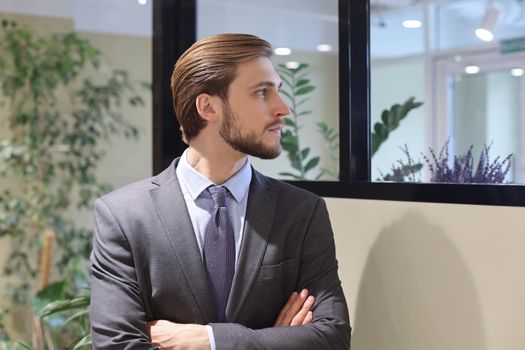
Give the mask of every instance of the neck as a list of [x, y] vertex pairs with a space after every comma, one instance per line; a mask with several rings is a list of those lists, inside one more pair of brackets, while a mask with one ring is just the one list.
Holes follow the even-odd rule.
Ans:
[[205, 150], [190, 144], [187, 155], [187, 160], [190, 165], [201, 174], [216, 184], [221, 184], [225, 182], [241, 169], [246, 160], [246, 155], [242, 153], [233, 150], [227, 151], [223, 149], [219, 148]]

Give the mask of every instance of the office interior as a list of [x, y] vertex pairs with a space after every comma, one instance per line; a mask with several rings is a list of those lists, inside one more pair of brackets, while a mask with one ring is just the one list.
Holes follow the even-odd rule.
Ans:
[[[280, 0], [201, 0], [185, 1], [165, 0], [165, 8], [180, 10], [180, 3], [190, 3], [195, 15], [194, 28], [178, 27], [181, 37], [198, 39], [218, 32], [241, 32], [255, 34], [269, 41], [276, 50], [272, 61], [287, 75], [307, 63], [299, 79], [307, 79], [313, 88], [296, 99], [305, 98], [298, 121], [301, 149], [310, 149], [301, 170], [291, 164], [286, 152], [273, 161], [251, 159], [253, 166], [264, 174], [304, 186], [325, 197], [335, 237], [340, 276], [348, 303], [352, 327], [352, 350], [403, 350], [436, 349], [523, 350], [525, 315], [525, 275], [519, 267], [525, 265], [525, 225], [524, 216], [525, 150], [525, 1], [521, 0]], [[32, 32], [37, 37], [48, 37], [54, 33], [74, 33], [100, 51], [100, 66], [87, 68], [81, 75], [101, 82], [116, 68], [127, 72], [143, 102], [136, 105], [124, 103], [118, 108], [126, 122], [136, 126], [138, 137], [113, 136], [99, 144], [104, 154], [96, 164], [95, 177], [115, 188], [151, 176], [182, 147], [174, 117], [172, 127], [171, 154], [159, 144], [160, 128], [169, 121], [169, 110], [158, 107], [159, 94], [169, 94], [169, 85], [159, 83], [155, 59], [161, 56], [154, 16], [170, 17], [154, 0], [1, 0], [0, 20]], [[368, 184], [356, 197], [344, 189], [351, 160], [339, 151], [344, 144], [341, 118], [345, 118], [341, 100], [349, 103], [348, 88], [341, 90], [341, 50], [349, 50], [351, 43], [341, 41], [341, 12], [359, 3], [368, 11], [366, 32], [370, 41], [362, 44], [368, 51], [367, 85], [361, 88], [367, 97], [368, 129], [371, 135], [376, 124], [384, 124], [383, 113], [410, 100], [417, 103], [394, 126], [375, 152], [368, 152]], [[454, 156], [464, 157], [470, 154], [475, 169], [484, 153], [487, 166], [493, 165], [501, 176], [498, 181], [449, 182], [438, 177], [437, 163], [454, 168]], [[33, 328], [31, 312], [2, 295], [0, 306], [16, 310], [4, 315], [5, 330], [15, 339], [27, 339]], [[404, 184], [420, 184], [433, 189], [426, 195], [413, 200], [389, 196], [388, 185], [402, 193]], [[5, 93], [0, 108], [0, 142], [11, 139], [8, 117], [14, 112]], [[92, 229], [91, 210], [71, 207], [63, 215], [80, 227]], [[0, 237], [0, 267], [7, 266], [14, 238], [6, 234]], [[17, 194], [18, 175], [0, 176], [0, 194], [7, 190]], [[396, 179], [387, 176], [410, 163], [418, 168]], [[0, 291], [5, 291], [13, 276], [0, 278]], [[58, 101], [68, 101], [68, 90], [64, 88]], [[164, 62], [164, 72], [170, 72], [174, 63]], [[319, 159], [305, 172], [304, 166], [313, 158]], [[49, 281], [59, 278], [59, 271], [51, 271]], [[500, 188], [508, 197], [498, 198]], [[39, 282], [37, 277], [31, 287], [36, 289]], [[476, 190], [485, 193], [479, 201]], [[358, 83], [349, 81], [354, 90]]]

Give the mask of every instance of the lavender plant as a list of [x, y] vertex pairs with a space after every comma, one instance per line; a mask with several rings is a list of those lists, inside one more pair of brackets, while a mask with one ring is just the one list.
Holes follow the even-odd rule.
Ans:
[[431, 175], [430, 182], [447, 183], [504, 183], [506, 176], [509, 172], [513, 155], [510, 154], [503, 159], [499, 156], [490, 162], [489, 154], [492, 144], [488, 145], [484, 144], [476, 167], [474, 167], [473, 145], [463, 154], [454, 157], [451, 168], [450, 165], [450, 157], [448, 149], [448, 140], [440, 151], [438, 156], [433, 150], [429, 148], [430, 154], [430, 158], [423, 155]]
[[419, 174], [423, 166], [421, 162], [414, 160], [409, 151], [406, 143], [404, 147], [400, 147], [401, 151], [404, 153], [406, 160], [397, 160], [397, 162], [392, 165], [391, 169], [391, 173], [386, 174], [386, 175], [380, 172], [381, 177], [376, 180], [379, 181], [404, 182], [420, 182]]

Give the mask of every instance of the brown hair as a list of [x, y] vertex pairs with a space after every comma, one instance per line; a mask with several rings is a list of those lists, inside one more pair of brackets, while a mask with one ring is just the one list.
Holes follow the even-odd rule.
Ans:
[[195, 43], [180, 57], [175, 65], [171, 80], [171, 86], [174, 109], [183, 134], [183, 140], [188, 141], [197, 135], [206, 124], [205, 120], [198, 114], [195, 104], [197, 96], [203, 93], [221, 97], [222, 101], [227, 101], [229, 84], [234, 80], [238, 64], [245, 61], [260, 57], [270, 58], [272, 54], [271, 46], [268, 42], [253, 35], [245, 34], [218, 34], [205, 37]]

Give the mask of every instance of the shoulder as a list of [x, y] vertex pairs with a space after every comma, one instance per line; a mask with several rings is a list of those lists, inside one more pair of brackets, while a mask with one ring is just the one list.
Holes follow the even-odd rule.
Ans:
[[131, 183], [121, 187], [98, 198], [95, 203], [98, 202], [103, 202], [112, 207], [123, 207], [129, 209], [133, 207], [140, 207], [151, 201], [150, 196], [150, 192], [159, 187], [161, 184], [176, 180], [173, 162], [169, 167], [159, 174], [154, 176]]
[[275, 191], [279, 194], [279, 201], [294, 202], [297, 204], [315, 204], [319, 202], [323, 202], [323, 199], [319, 196], [311, 192], [288, 183], [281, 180], [278, 180], [264, 175], [254, 169], [253, 170], [253, 180], [251, 181], [256, 181], [256, 183], [262, 184], [270, 190]]
[[148, 195], [149, 191], [157, 187], [152, 181], [155, 177], [150, 177], [121, 187], [98, 198], [98, 201], [102, 201], [108, 204], [115, 205], [121, 203], [125, 203], [127, 204], [143, 200]]

